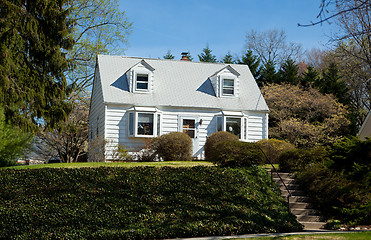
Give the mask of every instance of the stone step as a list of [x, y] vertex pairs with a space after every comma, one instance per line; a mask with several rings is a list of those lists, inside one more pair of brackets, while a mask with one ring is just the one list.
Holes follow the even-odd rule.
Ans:
[[304, 226], [304, 230], [320, 230], [325, 228], [326, 222], [299, 222]]
[[293, 178], [293, 174], [291, 173], [283, 173], [279, 172], [277, 175], [277, 172], [272, 172], [272, 178], [279, 178], [278, 175], [279, 173], [279, 175], [282, 179], [287, 178], [291, 179]]
[[290, 201], [290, 209], [312, 209], [312, 207], [313, 207], [311, 203], [307, 202], [291, 202], [291, 198]]
[[[288, 178], [284, 178], [282, 179], [283, 181], [286, 185], [289, 184], [294, 184], [296, 182], [295, 179]], [[273, 182], [274, 181], [279, 185], [283, 185], [282, 181], [278, 178], [273, 178]]]
[[299, 215], [312, 216], [319, 216], [319, 211], [315, 209], [302, 209], [294, 208], [290, 208], [291, 212], [295, 215]]
[[[304, 191], [300, 190], [289, 190], [292, 196], [305, 196], [305, 195]], [[289, 195], [287, 190], [285, 189], [283, 190], [281, 190], [281, 196], [286, 197]]]
[[286, 184], [286, 186], [285, 188], [285, 185], [282, 184], [282, 181], [280, 186], [279, 184], [279, 186], [281, 191], [284, 190], [286, 190], [286, 187], [289, 189], [290, 190], [300, 190], [300, 185], [296, 184]]
[[296, 215], [298, 221], [301, 222], [319, 222], [323, 221], [323, 217], [322, 216], [314, 215]]
[[312, 202], [310, 197], [306, 196], [294, 196], [290, 197], [290, 203], [297, 202], [311, 203]]

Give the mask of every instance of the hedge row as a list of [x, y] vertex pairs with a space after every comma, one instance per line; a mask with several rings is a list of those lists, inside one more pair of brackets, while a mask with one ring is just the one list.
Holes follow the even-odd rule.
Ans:
[[277, 232], [297, 231], [301, 229], [294, 216], [288, 212], [285, 203], [281, 201], [279, 189], [275, 188], [266, 172], [257, 166], [247, 169], [237, 169], [213, 167], [175, 168], [166, 167], [160, 168], [145, 167], [130, 168], [103, 168], [58, 169], [10, 170], [0, 170], [0, 239], [150, 239], [220, 235], [228, 235], [248, 233]]

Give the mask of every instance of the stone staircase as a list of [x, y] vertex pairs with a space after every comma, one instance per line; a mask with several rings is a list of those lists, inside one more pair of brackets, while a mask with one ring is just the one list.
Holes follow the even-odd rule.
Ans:
[[[296, 184], [292, 174], [290, 173], [280, 173], [279, 174], [286, 185], [291, 194], [291, 197], [289, 197], [289, 201], [290, 211], [296, 216], [298, 221], [304, 226], [304, 230], [318, 230], [323, 229], [326, 223], [323, 218], [320, 214], [318, 210], [314, 209], [310, 198], [306, 196], [304, 192], [300, 188], [298, 184]], [[284, 200], [287, 201], [287, 197], [289, 194], [282, 182], [278, 176], [274, 171], [272, 174], [272, 179], [277, 183], [280, 188], [282, 196], [286, 199]]]

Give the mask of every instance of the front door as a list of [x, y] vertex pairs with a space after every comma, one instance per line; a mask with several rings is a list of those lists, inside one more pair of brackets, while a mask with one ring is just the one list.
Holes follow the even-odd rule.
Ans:
[[187, 134], [192, 139], [193, 145], [193, 154], [197, 152], [198, 148], [198, 126], [199, 124], [197, 120], [197, 117], [182, 117], [181, 120], [181, 130], [182, 132]]

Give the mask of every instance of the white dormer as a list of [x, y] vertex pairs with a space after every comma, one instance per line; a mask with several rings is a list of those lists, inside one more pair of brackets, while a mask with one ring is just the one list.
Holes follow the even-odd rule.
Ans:
[[154, 71], [155, 69], [142, 59], [140, 62], [135, 65], [126, 72], [128, 84], [129, 86], [129, 91], [135, 93], [150, 93], [153, 91], [153, 87]]
[[239, 93], [239, 76], [240, 74], [229, 65], [228, 65], [217, 72], [210, 77], [213, 87], [217, 97], [238, 97]]

